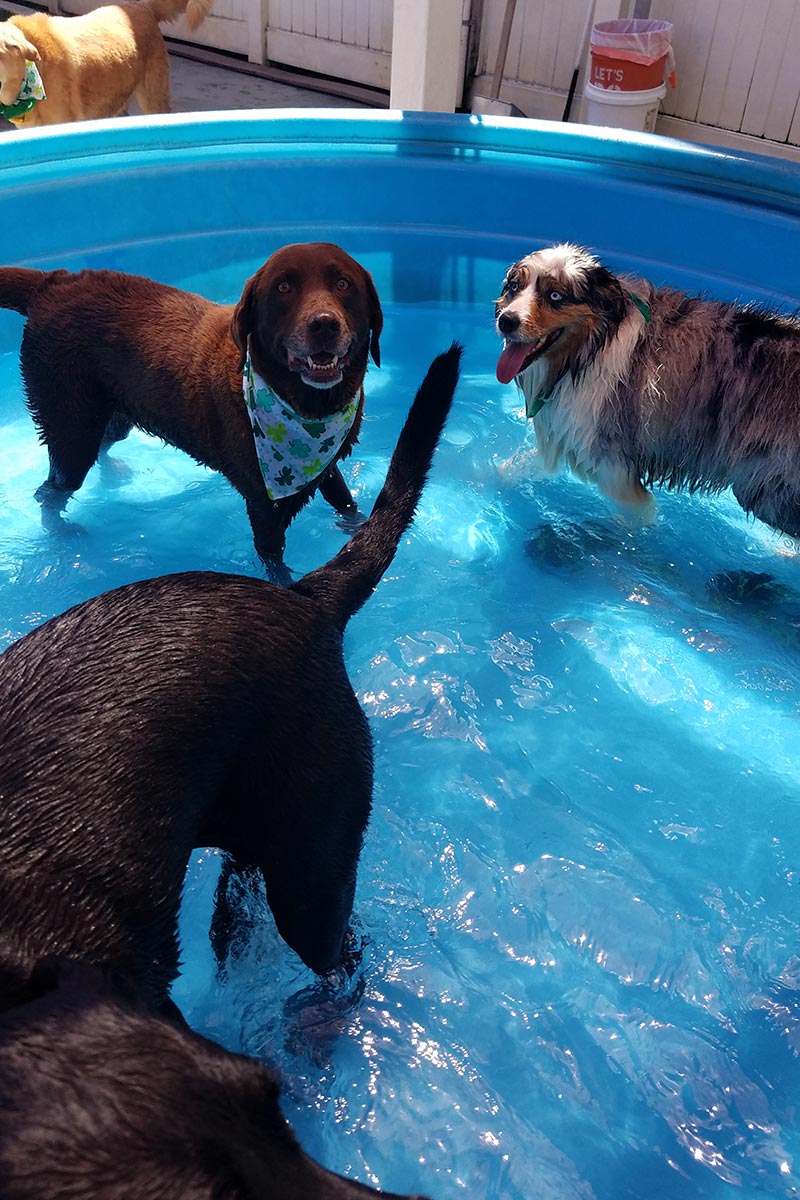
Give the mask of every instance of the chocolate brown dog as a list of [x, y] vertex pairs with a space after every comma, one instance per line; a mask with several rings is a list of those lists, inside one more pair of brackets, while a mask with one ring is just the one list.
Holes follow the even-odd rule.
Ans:
[[252, 577], [196, 571], [135, 582], [83, 602], [24, 636], [0, 657], [0, 956], [0, 994], [17, 1004], [26, 1002], [31, 965], [47, 955], [78, 959], [134, 978], [147, 1005], [169, 1011], [169, 988], [178, 971], [177, 918], [186, 865], [193, 847], [221, 847], [244, 867], [262, 871], [270, 908], [282, 936], [313, 971], [324, 974], [343, 962], [362, 840], [372, 803], [373, 757], [370, 729], [347, 676], [342, 647], [344, 627], [382, 578], [413, 515], [458, 381], [460, 350], [455, 347], [434, 361], [409, 412], [372, 514], [331, 561], [284, 589]]
[[42, 992], [34, 1001], [0, 1015], [0, 1193], [4, 1200], [237, 1200], [404, 1200], [327, 1171], [304, 1152], [279, 1107], [279, 1086], [273, 1074], [260, 1062], [229, 1052], [184, 1027], [151, 1014], [109, 988], [99, 974], [73, 964], [47, 964], [35, 971]]
[[30, 411], [51, 458], [48, 478], [36, 493], [49, 524], [83, 482], [102, 448], [127, 435], [134, 425], [223, 473], [245, 500], [258, 554], [269, 566], [282, 558], [288, 524], [317, 489], [341, 515], [355, 515], [357, 508], [336, 463], [350, 453], [360, 431], [368, 355], [379, 366], [382, 312], [372, 277], [338, 246], [328, 243], [291, 244], [275, 252], [245, 286], [238, 305], [221, 305], [146, 278], [109, 271], [43, 271], [11, 267], [0, 268], [0, 305], [28, 316], [22, 340], [21, 367]]

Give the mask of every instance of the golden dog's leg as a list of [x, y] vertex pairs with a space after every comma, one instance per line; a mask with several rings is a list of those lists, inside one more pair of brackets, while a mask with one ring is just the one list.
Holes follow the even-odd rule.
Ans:
[[145, 115], [168, 113], [170, 109], [170, 87], [169, 62], [166, 49], [159, 48], [158, 53], [154, 51], [148, 63], [142, 80], [133, 93], [133, 97]]

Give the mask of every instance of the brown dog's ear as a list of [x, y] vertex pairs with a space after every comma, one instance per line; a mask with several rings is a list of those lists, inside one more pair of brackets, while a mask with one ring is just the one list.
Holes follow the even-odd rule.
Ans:
[[231, 336], [240, 353], [237, 370], [240, 374], [244, 369], [248, 347], [248, 337], [252, 331], [255, 291], [255, 275], [246, 282], [241, 297], [234, 310], [231, 320]]
[[383, 316], [378, 294], [370, 274], [365, 271], [365, 281], [370, 310], [370, 354], [376, 366], [380, 367], [380, 355], [379, 338], [383, 328]]
[[15, 25], [9, 21], [2, 23], [3, 27], [0, 37], [0, 43], [5, 41], [6, 48], [13, 47], [21, 52], [24, 58], [36, 62], [40, 62], [40, 54], [36, 46], [30, 42], [23, 32]]

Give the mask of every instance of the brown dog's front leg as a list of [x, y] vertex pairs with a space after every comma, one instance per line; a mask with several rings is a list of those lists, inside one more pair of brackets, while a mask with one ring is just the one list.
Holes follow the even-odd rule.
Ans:
[[285, 533], [288, 523], [282, 503], [271, 502], [266, 497], [262, 500], [246, 499], [246, 507], [252, 530], [255, 547], [260, 557], [265, 561], [282, 559], [285, 546]]
[[325, 471], [320, 480], [319, 489], [324, 499], [338, 512], [343, 515], [350, 515], [357, 512], [357, 506], [345, 481], [337, 465], [333, 464]]

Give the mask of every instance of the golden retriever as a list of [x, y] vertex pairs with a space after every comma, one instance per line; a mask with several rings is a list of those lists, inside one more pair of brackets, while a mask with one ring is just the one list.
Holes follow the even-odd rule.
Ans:
[[515, 380], [522, 391], [544, 467], [553, 471], [564, 464], [613, 500], [646, 514], [653, 506], [652, 485], [714, 494], [730, 487], [743, 510], [793, 538], [800, 537], [800, 324], [798, 316], [693, 296], [637, 278], [613, 275], [588, 249], [562, 243], [530, 254], [509, 267], [495, 309], [496, 330], [505, 343], [496, 368], [501, 384]]
[[[146, 115], [170, 111], [168, 55], [158, 22], [174, 20], [185, 11], [190, 29], [196, 29], [208, 13], [212, 0], [141, 0], [137, 3], [103, 6], [83, 16], [62, 17], [39, 13], [23, 16], [15, 15], [0, 24], [0, 104], [9, 120], [19, 128], [25, 129], [47, 125], [123, 115], [132, 97]], [[13, 116], [29, 63], [36, 65], [46, 95], [25, 112]]]

